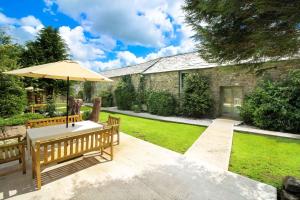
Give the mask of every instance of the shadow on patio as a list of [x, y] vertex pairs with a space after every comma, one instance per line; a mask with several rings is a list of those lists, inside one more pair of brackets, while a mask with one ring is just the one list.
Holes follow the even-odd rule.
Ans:
[[[110, 161], [100, 156], [89, 155], [88, 157], [85, 156], [75, 161], [67, 161], [58, 165], [51, 166], [48, 170], [47, 168], [41, 173], [42, 185], [44, 186], [60, 179], [76, 173], [96, 165]], [[20, 195], [31, 192], [36, 191], [36, 183], [35, 179], [31, 179], [31, 162], [27, 166], [27, 175], [22, 175], [20, 171], [13, 170], [11, 174], [3, 175], [5, 176], [0, 177], [0, 182], [3, 182], [0, 186], [0, 199], [4, 199], [15, 196]]]

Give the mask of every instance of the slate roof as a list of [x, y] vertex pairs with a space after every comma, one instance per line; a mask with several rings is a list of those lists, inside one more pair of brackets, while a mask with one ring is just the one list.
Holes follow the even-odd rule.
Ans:
[[[193, 69], [202, 69], [216, 67], [221, 66], [232, 65], [232, 63], [225, 64], [221, 64], [209, 63], [204, 60], [199, 56], [197, 52], [192, 52], [170, 56], [158, 58], [153, 60], [148, 61], [144, 63], [134, 65], [102, 72], [100, 73], [109, 78], [121, 76], [131, 74], [149, 74], [165, 72], [176, 71], [181, 71]], [[282, 58], [278, 60], [300, 59], [300, 56], [290, 58]], [[266, 59], [263, 61], [269, 61], [273, 59]]]
[[147, 70], [142, 73], [147, 74], [164, 72], [175, 71], [179, 71], [193, 69], [209, 68], [219, 66], [221, 65], [206, 62], [206, 61], [201, 58], [198, 53], [194, 52], [190, 53], [188, 53], [171, 56], [161, 58], [158, 62]]
[[132, 74], [136, 74], [144, 72], [146, 70], [158, 61], [160, 59], [155, 59], [143, 63], [134, 65], [121, 68], [113, 69], [114, 70], [105, 71], [101, 72], [101, 76], [102, 75], [109, 78], [114, 77], [122, 76]]
[[201, 58], [196, 52], [190, 52], [192, 53], [177, 54], [179, 55], [170, 56], [159, 58], [145, 62], [145, 63], [138, 64], [131, 66], [115, 69], [107, 71], [101, 72], [101, 75], [103, 75], [109, 78], [121, 76], [131, 74], [139, 74], [137, 73], [147, 74], [164, 72], [173, 71], [179, 71], [192, 69], [207, 68], [219, 66], [220, 65], [209, 63], [208, 63]]

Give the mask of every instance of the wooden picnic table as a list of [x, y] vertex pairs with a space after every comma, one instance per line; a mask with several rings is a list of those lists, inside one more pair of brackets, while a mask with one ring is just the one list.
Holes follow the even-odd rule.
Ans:
[[67, 129], [65, 125], [65, 124], [56, 125], [52, 126], [48, 126], [37, 128], [28, 129], [27, 132], [27, 139], [28, 145], [35, 145], [33, 144], [37, 141], [43, 142], [42, 141], [48, 140], [70, 136], [83, 134], [94, 131], [101, 130], [103, 127], [103, 125], [87, 120], [89, 121], [82, 121], [73, 123], [75, 124], [74, 128], [71, 124]]
[[[101, 155], [105, 154], [110, 156], [111, 161], [113, 158], [113, 132], [114, 126], [108, 127], [103, 127], [103, 125], [90, 121], [81, 121], [79, 122], [75, 122], [75, 126], [70, 126], [67, 129], [64, 124], [30, 129], [27, 130], [27, 138], [28, 146], [31, 150], [32, 160], [32, 172], [33, 178], [36, 177], [37, 187], [39, 190], [42, 184], [41, 179], [41, 167], [44, 166], [64, 161], [95, 151], [99, 151]], [[110, 148], [109, 152], [104, 149]]]

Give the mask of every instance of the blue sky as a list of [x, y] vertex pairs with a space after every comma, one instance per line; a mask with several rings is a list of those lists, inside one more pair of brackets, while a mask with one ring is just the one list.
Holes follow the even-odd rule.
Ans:
[[178, 54], [179, 53], [189, 52], [194, 50], [194, 43], [190, 37], [194, 34], [191, 29], [184, 23], [184, 14], [181, 8], [183, 0], [87, 0], [0, 0], [0, 27], [4, 29], [13, 39], [17, 43], [24, 44], [26, 41], [34, 39], [38, 31], [45, 26], [52, 26], [58, 29], [62, 38], [64, 39], [69, 48], [71, 58], [96, 71], [102, 71], [143, 62], [159, 57]]

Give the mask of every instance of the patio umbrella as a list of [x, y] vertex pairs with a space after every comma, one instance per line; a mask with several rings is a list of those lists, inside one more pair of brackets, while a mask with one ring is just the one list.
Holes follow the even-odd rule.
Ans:
[[66, 126], [68, 129], [68, 116], [69, 108], [68, 104], [69, 100], [69, 88], [70, 86], [69, 81], [71, 80], [78, 81], [82, 81], [105, 82], [111, 82], [112, 80], [105, 77], [93, 71], [83, 67], [78, 63], [74, 61], [67, 60], [51, 63], [44, 64], [25, 68], [4, 72], [5, 74], [9, 74], [26, 77], [39, 78], [58, 79], [67, 81], [67, 107]]

